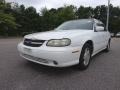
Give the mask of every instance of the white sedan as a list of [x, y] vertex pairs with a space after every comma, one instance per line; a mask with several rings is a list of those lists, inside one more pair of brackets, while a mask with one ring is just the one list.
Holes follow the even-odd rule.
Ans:
[[21, 56], [26, 59], [33, 62], [48, 66], [59, 67], [65, 67], [75, 65], [79, 65], [81, 69], [85, 69], [89, 66], [91, 59], [92, 56], [103, 50], [109, 51], [110, 47], [111, 36], [109, 32], [104, 28], [104, 24], [100, 21], [95, 19], [81, 19], [79, 20], [74, 20], [68, 21], [64, 23], [54, 30], [45, 32], [30, 34], [31, 35], [26, 35], [23, 40], [19, 45], [18, 43], [18, 50]]

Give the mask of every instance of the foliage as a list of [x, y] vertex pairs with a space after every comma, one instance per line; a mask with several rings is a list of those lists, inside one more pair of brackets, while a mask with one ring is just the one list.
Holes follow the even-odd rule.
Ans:
[[45, 30], [49, 30], [53, 29], [62, 23], [68, 20], [76, 19], [75, 18], [75, 10], [76, 8], [75, 7], [71, 5], [72, 6], [65, 6], [61, 8], [55, 9], [52, 8], [51, 10], [48, 10], [45, 8], [42, 9], [42, 14], [41, 19], [42, 17], [43, 30], [41, 31]]
[[8, 3], [6, 4], [4, 0], [1, 0], [0, 3], [0, 35], [4, 34], [2, 35], [8, 35], [8, 32], [6, 32], [10, 29], [16, 29], [17, 23], [16, 25], [15, 19], [16, 18], [11, 15], [13, 14], [11, 14], [7, 11], [10, 7], [10, 4]]
[[[4, 1], [6, 0], [0, 0], [0, 35], [21, 35], [36, 32], [40, 32], [45, 31], [52, 30], [62, 23], [69, 20], [77, 19], [90, 18], [92, 17], [98, 19], [102, 21], [106, 24], [106, 14], [107, 6], [103, 5], [95, 7], [96, 8], [80, 6], [81, 7], [77, 8], [74, 6], [73, 5], [61, 7], [57, 9], [52, 8], [52, 9], [43, 8], [40, 12], [39, 14], [34, 7], [29, 7], [27, 8], [26, 9], [24, 5], [19, 5], [16, 3], [8, 3]], [[113, 7], [111, 4], [110, 6], [110, 17], [109, 30], [114, 33], [117, 34], [119, 31], [120, 33], [120, 24], [119, 26], [120, 20], [120, 8], [118, 7]]]

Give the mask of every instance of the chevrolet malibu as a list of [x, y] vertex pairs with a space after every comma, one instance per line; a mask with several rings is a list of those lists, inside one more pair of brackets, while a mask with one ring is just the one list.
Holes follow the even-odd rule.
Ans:
[[74, 20], [68, 21], [64, 23], [54, 30], [45, 32], [30, 34], [31, 35], [26, 35], [23, 40], [19, 45], [18, 43], [18, 50], [20, 54], [20, 56], [26, 59], [27, 60], [44, 65], [48, 66], [57, 67], [66, 67], [74, 65], [78, 65], [80, 68], [84, 70], [85, 69], [89, 66], [91, 59], [92, 56], [103, 50], [107, 51], [107, 53], [110, 49], [111, 34], [104, 28], [105, 26], [102, 22], [96, 19], [81, 19], [79, 20]]

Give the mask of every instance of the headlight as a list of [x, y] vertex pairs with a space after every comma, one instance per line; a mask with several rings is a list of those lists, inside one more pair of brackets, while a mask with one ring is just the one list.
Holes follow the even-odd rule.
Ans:
[[56, 47], [62, 47], [67, 46], [71, 44], [71, 40], [66, 38], [62, 39], [53, 39], [48, 41], [47, 46]]

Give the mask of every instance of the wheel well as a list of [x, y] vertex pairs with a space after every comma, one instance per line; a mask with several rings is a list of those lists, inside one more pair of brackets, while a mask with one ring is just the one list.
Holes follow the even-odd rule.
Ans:
[[92, 40], [88, 40], [85, 44], [88, 44], [92, 47], [91, 48], [93, 54], [94, 46], [93, 41]]
[[109, 40], [110, 43], [111, 39], [111, 37]]

